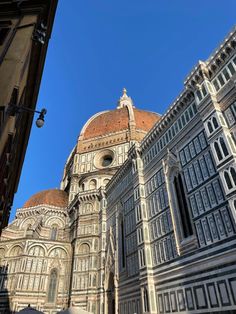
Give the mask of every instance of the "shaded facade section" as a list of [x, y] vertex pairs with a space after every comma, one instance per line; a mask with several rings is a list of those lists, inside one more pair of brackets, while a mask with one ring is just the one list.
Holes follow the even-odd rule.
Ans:
[[16, 110], [15, 106], [27, 108], [33, 110], [35, 109], [41, 78], [49, 39], [51, 34], [54, 17], [57, 4], [57, 0], [48, 1], [44, 0], [28, 0], [24, 1], [2, 1], [0, 4], [0, 166], [1, 170], [0, 175], [0, 231], [7, 225], [13, 200], [14, 195], [17, 190], [19, 180], [30, 133], [33, 117], [32, 113]]
[[[54, 313], [68, 306], [69, 295], [71, 260], [71, 245], [69, 237], [68, 215], [65, 207], [59, 207], [56, 200], [54, 206], [47, 197], [48, 191], [41, 193], [41, 199], [45, 201], [30, 207], [24, 207], [17, 210], [16, 219], [6, 228], [2, 232], [0, 248], [0, 261], [2, 271], [0, 275], [0, 309], [1, 313], [7, 313], [7, 296], [10, 304], [10, 310], [13, 312], [18, 311], [24, 308], [29, 304], [33, 307], [46, 313]], [[59, 190], [52, 190], [55, 199], [57, 198]], [[66, 192], [61, 191], [62, 195]]]

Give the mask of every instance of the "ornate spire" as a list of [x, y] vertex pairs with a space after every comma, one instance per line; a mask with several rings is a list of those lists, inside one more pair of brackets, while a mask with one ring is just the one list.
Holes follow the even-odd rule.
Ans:
[[120, 98], [118, 102], [118, 104], [117, 108], [119, 109], [125, 107], [123, 106], [132, 105], [130, 106], [134, 107], [132, 99], [127, 95], [127, 91], [126, 88], [123, 88], [123, 94]]

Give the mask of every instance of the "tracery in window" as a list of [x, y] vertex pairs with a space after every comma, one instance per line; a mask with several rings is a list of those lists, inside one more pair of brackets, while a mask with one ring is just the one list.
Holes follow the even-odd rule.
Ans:
[[206, 122], [207, 127], [207, 131], [209, 134], [210, 135], [216, 130], [219, 128], [219, 124], [216, 117], [214, 116], [210, 118], [209, 117], [207, 124]]
[[221, 137], [217, 139], [214, 143], [214, 148], [218, 161], [221, 161], [229, 155], [229, 151], [227, 146], [226, 145], [225, 141], [223, 137]]
[[230, 167], [229, 169], [224, 171], [224, 177], [226, 185], [228, 190], [230, 190], [236, 187], [236, 171], [234, 167]]

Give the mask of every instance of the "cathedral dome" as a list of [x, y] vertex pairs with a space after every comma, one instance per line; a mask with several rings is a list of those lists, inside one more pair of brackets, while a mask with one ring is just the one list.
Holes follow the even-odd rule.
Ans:
[[31, 197], [25, 203], [23, 207], [24, 208], [32, 207], [40, 205], [49, 205], [57, 207], [66, 207], [68, 204], [68, 195], [65, 191], [57, 189], [52, 189], [48, 190], [45, 190], [37, 193]]
[[[113, 110], [108, 111], [99, 113], [92, 117], [89, 122], [86, 126], [84, 131], [83, 138], [85, 140], [110, 134], [129, 129], [129, 125], [130, 117], [129, 111], [127, 107], [123, 107], [125, 108], [120, 108]], [[133, 108], [133, 112], [135, 125], [136, 129], [145, 131], [149, 131], [154, 124], [160, 117], [155, 113], [150, 112]]]
[[125, 131], [130, 131], [132, 127], [135, 131], [148, 132], [156, 122], [160, 119], [160, 115], [156, 113], [137, 109], [134, 106], [131, 98], [127, 96], [126, 89], [124, 89], [123, 94], [118, 103], [118, 107], [114, 110], [104, 111], [96, 114], [90, 118], [83, 128], [80, 135], [80, 140], [89, 140], [95, 138], [101, 137], [120, 132]]

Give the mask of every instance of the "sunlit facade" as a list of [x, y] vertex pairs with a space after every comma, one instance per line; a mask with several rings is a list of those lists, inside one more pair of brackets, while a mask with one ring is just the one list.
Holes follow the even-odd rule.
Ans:
[[236, 222], [236, 149], [235, 145], [236, 127], [236, 32], [234, 29], [206, 62], [199, 62], [186, 79], [183, 91], [163, 116], [137, 109], [125, 89], [116, 109], [95, 114], [84, 126], [65, 166], [60, 190], [47, 190], [34, 195], [17, 211], [16, 218], [3, 232], [0, 243], [1, 275], [0, 283], [1, 293], [0, 312], [8, 302], [12, 310], [18, 310], [30, 304], [48, 314], [53, 314], [71, 304], [85, 309], [93, 314], [135, 314], [148, 313], [153, 314], [176, 313], [233, 313], [236, 309]]

